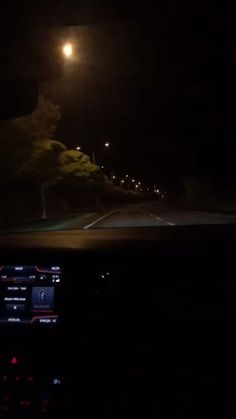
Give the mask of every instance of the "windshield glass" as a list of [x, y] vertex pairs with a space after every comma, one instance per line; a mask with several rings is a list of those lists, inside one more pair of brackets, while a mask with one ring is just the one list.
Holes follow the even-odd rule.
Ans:
[[57, 49], [61, 57], [62, 65], [59, 76], [39, 84], [39, 97], [36, 109], [29, 115], [0, 121], [0, 155], [1, 191], [0, 224], [1, 232], [73, 229], [170, 226], [190, 224], [236, 223], [236, 167], [234, 110], [235, 44], [232, 35], [233, 22], [229, 12], [225, 13], [206, 1], [180, 2], [169, 1], [155, 7], [154, 1], [141, 2], [127, 2], [130, 10], [134, 9], [134, 15], [118, 16], [114, 5], [112, 17], [95, 20], [96, 22], [56, 28]]

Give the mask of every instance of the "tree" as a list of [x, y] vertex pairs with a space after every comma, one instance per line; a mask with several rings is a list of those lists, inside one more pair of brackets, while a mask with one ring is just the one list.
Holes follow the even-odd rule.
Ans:
[[99, 167], [91, 162], [89, 157], [81, 152], [76, 150], [67, 150], [62, 152], [60, 158], [62, 166], [62, 172], [65, 177], [71, 177], [75, 178], [79, 181], [85, 183], [93, 184], [96, 192], [96, 205], [97, 209], [100, 209], [101, 201], [101, 196], [104, 184], [106, 179], [103, 173]]
[[49, 186], [60, 180], [61, 176], [61, 168], [60, 155], [65, 149], [66, 151], [66, 146], [60, 142], [55, 140], [47, 139], [49, 140], [39, 140], [35, 141], [34, 145], [34, 149], [31, 157], [25, 167], [22, 167], [22, 174], [29, 176], [40, 189], [42, 214], [42, 219], [47, 219], [46, 196], [46, 192]]
[[76, 150], [69, 150], [62, 142], [54, 140], [54, 136], [60, 115], [58, 107], [48, 100], [40, 96], [37, 108], [31, 115], [0, 123], [0, 177], [4, 179], [4, 184], [8, 181], [14, 183], [15, 179], [30, 180], [30, 182], [40, 190], [42, 215], [43, 219], [47, 218], [46, 193], [49, 187], [59, 182], [63, 179], [68, 179], [72, 184], [76, 181], [87, 185], [92, 183], [95, 186], [98, 196], [100, 192], [105, 178], [100, 168], [91, 162], [88, 156]]
[[36, 110], [31, 115], [0, 123], [0, 176], [3, 180], [3, 184], [11, 183], [11, 189], [16, 179], [28, 180], [40, 190], [42, 217], [43, 219], [47, 218], [46, 191], [53, 185], [65, 179], [75, 185], [75, 182], [83, 183], [85, 186], [92, 183], [95, 187], [97, 191], [101, 190], [101, 186], [104, 180], [104, 176], [99, 167], [93, 164], [87, 155], [75, 150], [68, 150], [64, 144], [54, 139], [55, 133], [60, 116], [59, 108], [56, 105], [40, 96]]
[[36, 110], [31, 115], [19, 118], [9, 121], [0, 121], [0, 176], [6, 177], [6, 172], [8, 177], [14, 177], [19, 175], [27, 169], [27, 165], [35, 151], [35, 147], [37, 148], [40, 141], [44, 141], [46, 139], [52, 139], [59, 119], [60, 119], [60, 113], [58, 107], [49, 101], [40, 96]]
[[72, 175], [77, 177], [86, 178], [92, 180], [98, 180], [104, 178], [101, 169], [96, 165], [91, 162], [89, 156], [79, 151], [75, 150], [66, 150], [61, 153], [60, 157], [60, 161], [62, 166], [62, 172], [66, 175]]
[[30, 115], [9, 121], [2, 121], [0, 124], [0, 175], [4, 182], [13, 182], [17, 178], [29, 178], [41, 187], [42, 213], [43, 218], [46, 217], [45, 194], [45, 185], [58, 175], [59, 160], [58, 159], [60, 152], [67, 148], [62, 144], [52, 139], [55, 132], [60, 116], [59, 108], [50, 101], [40, 96], [36, 110]]
[[22, 132], [31, 140], [35, 141], [49, 139], [53, 139], [55, 132], [57, 128], [57, 124], [61, 117], [59, 107], [49, 100], [46, 100], [43, 96], [39, 96], [38, 104], [36, 109], [31, 115], [19, 118], [15, 120], [15, 123]]

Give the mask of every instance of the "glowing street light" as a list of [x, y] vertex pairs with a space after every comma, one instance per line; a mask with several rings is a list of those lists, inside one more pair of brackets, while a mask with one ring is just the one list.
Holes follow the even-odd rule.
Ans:
[[111, 145], [109, 144], [111, 143], [107, 142], [103, 145], [107, 148]]
[[122, 189], [124, 186], [125, 181], [122, 179], [120, 179], [120, 188]]
[[138, 185], [141, 185], [141, 182], [138, 182]]
[[78, 146], [77, 145], [76, 150], [80, 151], [78, 150], [81, 150], [81, 148], [82, 147]]
[[127, 178], [130, 176], [127, 174], [124, 176]]
[[72, 43], [67, 43], [63, 46], [62, 51], [63, 53], [66, 58], [71, 58], [73, 55], [73, 47]]
[[136, 190], [139, 186], [137, 183], [135, 186]]
[[132, 183], [135, 183], [135, 179], [132, 179]]
[[113, 174], [112, 179], [116, 179], [116, 176], [114, 175]]

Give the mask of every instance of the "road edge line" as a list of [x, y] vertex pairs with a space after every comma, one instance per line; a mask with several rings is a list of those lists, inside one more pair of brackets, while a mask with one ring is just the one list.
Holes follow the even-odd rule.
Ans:
[[91, 212], [87, 214], [85, 214], [82, 216], [81, 217], [77, 216], [73, 218], [73, 221], [72, 220], [72, 219], [66, 221], [62, 223], [62, 222], [58, 224], [55, 224], [47, 228], [47, 230], [41, 230], [44, 231], [54, 231], [67, 230], [74, 229], [67, 226], [79, 218], [79, 220], [84, 220], [82, 219], [90, 217], [95, 214], [95, 212]]
[[110, 215], [119, 211], [119, 209], [115, 209], [117, 210], [113, 210], [104, 215], [98, 219], [89, 224], [82, 228], [85, 230], [86, 230], [95, 225], [104, 219], [110, 216]]

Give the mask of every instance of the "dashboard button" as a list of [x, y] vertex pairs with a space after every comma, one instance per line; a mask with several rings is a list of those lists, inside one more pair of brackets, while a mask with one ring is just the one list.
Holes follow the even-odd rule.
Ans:
[[16, 365], [18, 362], [17, 358], [15, 356], [11, 358], [10, 363], [12, 365]]
[[6, 311], [9, 312], [24, 312], [25, 310], [25, 304], [6, 304]]

